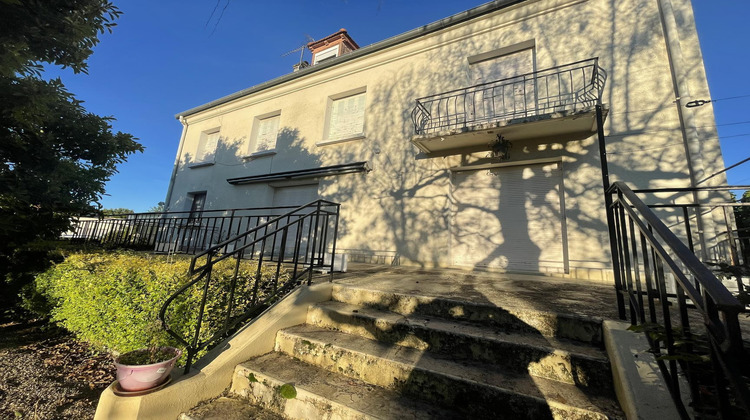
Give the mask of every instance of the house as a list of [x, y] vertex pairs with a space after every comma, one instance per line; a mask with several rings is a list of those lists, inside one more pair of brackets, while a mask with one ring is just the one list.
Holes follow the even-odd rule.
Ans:
[[[544, 0], [536, 1], [494, 1], [362, 48], [345, 29], [309, 44], [313, 63], [277, 78], [177, 114], [183, 128], [166, 201], [169, 211], [299, 205], [321, 198], [342, 204], [338, 249], [355, 261], [435, 267], [452, 266], [546, 273], [606, 281], [611, 268], [603, 184], [600, 138], [604, 143], [610, 181], [625, 181], [633, 188], [663, 188], [723, 185], [723, 175], [703, 180], [724, 167], [711, 106], [685, 107], [691, 101], [710, 98], [690, 2], [686, 0], [619, 2], [600, 0]], [[710, 257], [720, 248], [726, 224], [721, 213], [688, 216], [701, 219], [701, 237], [695, 239], [697, 250]], [[664, 216], [683, 237], [682, 213], [664, 212]], [[692, 193], [658, 195], [673, 203], [693, 200]], [[597, 131], [597, 116], [602, 120], [603, 138]], [[705, 195], [702, 200], [726, 200]]]
[[[212, 401], [243, 407], [247, 399], [292, 418], [432, 417], [432, 407], [442, 404], [475, 417], [592, 418], [676, 418], [714, 398], [729, 419], [728, 390], [750, 411], [739, 312], [745, 309], [693, 253], [707, 261], [724, 259], [732, 245], [732, 218], [717, 204], [727, 200], [722, 157], [689, 0], [498, 0], [361, 48], [345, 28], [308, 44], [312, 64], [300, 61], [289, 74], [177, 114], [183, 128], [166, 201], [169, 214], [146, 220], [144, 238], [159, 251], [199, 252], [190, 267], [191, 281], [170, 297], [159, 314], [167, 329], [166, 308], [177, 294], [203, 290], [202, 317], [216, 260], [257, 258], [257, 276], [241, 286], [257, 292], [262, 263], [276, 268], [269, 288], [276, 295], [281, 266], [290, 271], [288, 294], [259, 315], [256, 297], [236, 316], [231, 298], [224, 309], [222, 330], [201, 342], [201, 320], [188, 338], [173, 333], [188, 349], [188, 365], [197, 351], [221, 341], [195, 369], [162, 390], [140, 397], [117, 397], [115, 384], [102, 394], [96, 418], [175, 416], [227, 390], [240, 401]], [[313, 269], [330, 267], [323, 253], [346, 253], [352, 261], [424, 267], [483, 268], [490, 272], [458, 274], [396, 266], [378, 279], [374, 271], [311, 284]], [[691, 325], [705, 343], [686, 350], [708, 373], [695, 376], [677, 368]], [[629, 318], [633, 326], [660, 322], [665, 338], [635, 334], [606, 318]], [[300, 386], [300, 397], [288, 401], [278, 396], [281, 386]], [[683, 378], [691, 382], [689, 403], [679, 387]], [[288, 211], [319, 199], [315, 210]], [[633, 386], [646, 371], [649, 387]], [[236, 332], [227, 327], [257, 316]], [[436, 413], [439, 418], [458, 418], [453, 411]], [[498, 277], [495, 269], [515, 273]]]

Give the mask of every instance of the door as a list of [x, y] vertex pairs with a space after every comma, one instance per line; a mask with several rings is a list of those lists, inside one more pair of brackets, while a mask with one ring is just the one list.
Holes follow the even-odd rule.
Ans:
[[476, 121], [496, 119], [500, 118], [507, 119], [524, 116], [534, 108], [534, 82], [532, 77], [527, 75], [534, 72], [533, 48], [523, 50], [474, 63], [470, 65], [470, 84], [475, 85], [489, 83], [478, 89], [474, 95], [473, 102], [473, 108], [470, 112]]
[[562, 186], [562, 175], [559, 163], [516, 166], [453, 173], [453, 196], [456, 203], [453, 216], [451, 249], [453, 264], [463, 266], [498, 268], [517, 271], [544, 272], [552, 271], [559, 272], [565, 271], [565, 239]]
[[[318, 183], [313, 184], [283, 187], [274, 188], [273, 206], [276, 208], [273, 213], [280, 215], [287, 213], [294, 208], [282, 208], [287, 206], [298, 207], [318, 199]], [[287, 231], [286, 245], [284, 251], [285, 259], [291, 259], [295, 249], [295, 241], [299, 233], [300, 241], [300, 255], [307, 255], [308, 236], [310, 229], [309, 217], [304, 225], [295, 225], [290, 227]], [[275, 253], [280, 252], [282, 241], [282, 235], [280, 232], [275, 239], [274, 245]], [[290, 222], [297, 220], [294, 216], [280, 221], [278, 226], [282, 226]]]

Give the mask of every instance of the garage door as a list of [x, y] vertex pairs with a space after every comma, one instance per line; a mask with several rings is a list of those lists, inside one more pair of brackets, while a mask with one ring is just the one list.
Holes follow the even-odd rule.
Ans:
[[463, 266], [500, 268], [510, 270], [540, 272], [565, 270], [565, 243], [562, 186], [562, 175], [559, 163], [518, 166], [453, 173], [453, 194], [455, 205], [452, 229], [452, 244], [451, 248], [453, 264]]
[[[289, 206], [299, 206], [310, 202], [318, 198], [318, 184], [302, 185], [298, 186], [280, 187], [274, 188], [273, 207]], [[284, 213], [292, 209], [280, 211]]]
[[[318, 183], [314, 184], [274, 188], [273, 206], [278, 207], [289, 206], [298, 207], [318, 199]], [[296, 238], [299, 226], [295, 225], [288, 230], [287, 239], [287, 243], [285, 247], [285, 256], [293, 255], [294, 251], [294, 238]], [[301, 237], [300, 250], [303, 255], [308, 251], [307, 246], [307, 234], [310, 228], [309, 221], [301, 228]], [[274, 248], [277, 252], [280, 250], [282, 241], [281, 234], [275, 238]], [[288, 208], [281, 208], [275, 210], [276, 214], [284, 214], [294, 209]], [[282, 221], [283, 224], [292, 220]], [[308, 210], [303, 213], [309, 213]]]

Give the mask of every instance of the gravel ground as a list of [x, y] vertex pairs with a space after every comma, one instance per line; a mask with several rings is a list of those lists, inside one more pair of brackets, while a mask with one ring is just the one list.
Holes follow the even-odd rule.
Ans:
[[78, 342], [70, 335], [59, 329], [40, 321], [3, 321], [0, 325], [0, 419], [91, 419], [94, 415], [99, 395], [114, 379], [114, 369], [110, 355], [94, 352], [84, 343]]

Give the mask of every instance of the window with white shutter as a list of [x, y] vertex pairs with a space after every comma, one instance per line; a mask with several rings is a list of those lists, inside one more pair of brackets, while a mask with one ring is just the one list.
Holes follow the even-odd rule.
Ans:
[[198, 148], [195, 157], [195, 162], [200, 163], [213, 160], [218, 144], [220, 137], [220, 131], [205, 132], [201, 133]]
[[279, 130], [280, 115], [279, 114], [260, 119], [256, 119], [256, 127], [254, 142], [252, 143], [250, 153], [250, 154], [271, 151], [275, 149]]
[[317, 64], [328, 59], [334, 58], [339, 55], [339, 51], [340, 45], [336, 45], [334, 46], [314, 54], [313, 64]]
[[326, 140], [338, 140], [347, 139], [364, 136], [364, 128], [366, 93], [364, 92], [341, 98], [332, 100], [330, 105], [328, 125]]

